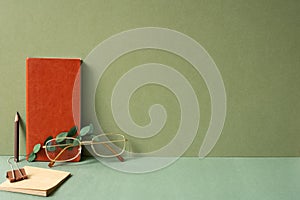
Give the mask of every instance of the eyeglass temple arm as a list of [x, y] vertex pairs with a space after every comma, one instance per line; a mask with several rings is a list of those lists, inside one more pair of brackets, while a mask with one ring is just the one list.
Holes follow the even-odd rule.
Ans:
[[118, 153], [112, 148], [107, 144], [105, 142], [104, 144], [112, 153], [116, 155], [116, 156], [119, 160], [119, 161], [124, 162], [124, 158], [120, 155], [117, 155]]
[[69, 145], [65, 147], [64, 147], [54, 159], [52, 160], [51, 161], [48, 165], [50, 168], [53, 167], [53, 166], [60, 155], [68, 148], [74, 145]]

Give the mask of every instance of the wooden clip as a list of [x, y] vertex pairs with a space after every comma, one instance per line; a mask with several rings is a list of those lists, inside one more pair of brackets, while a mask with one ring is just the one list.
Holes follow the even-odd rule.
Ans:
[[12, 157], [10, 158], [9, 158], [7, 162], [8, 162], [11, 168], [11, 170], [9, 171], [7, 171], [6, 176], [10, 182], [14, 182], [23, 180], [28, 178], [24, 169], [22, 168], [20, 169], [16, 161], [14, 161], [15, 163], [15, 165], [17, 169], [15, 171], [13, 165], [10, 161], [13, 157]]

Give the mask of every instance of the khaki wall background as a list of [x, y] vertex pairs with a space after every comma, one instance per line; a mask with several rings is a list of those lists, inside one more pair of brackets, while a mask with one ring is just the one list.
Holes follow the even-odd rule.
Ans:
[[[80, 57], [84, 59], [94, 47], [107, 38], [120, 32], [139, 27], [163, 27], [181, 32], [193, 38], [206, 49], [217, 65], [223, 78], [227, 95], [227, 116], [222, 134], [210, 156], [300, 156], [300, 150], [300, 71], [299, 46], [300, 24], [299, 17], [300, 3], [296, 0], [264, 0], [240, 1], [236, 0], [184, 1], [177, 0], [163, 1], [159, 0], [135, 1], [124, 0], [120, 1], [78, 1], [70, 0], [36, 1], [32, 0], [22, 1], [12, 0], [8, 1], [0, 0], [0, 146], [0, 155], [11, 155], [13, 151], [13, 124], [15, 112], [19, 111], [22, 118], [21, 129], [21, 152], [25, 154], [25, 57]], [[112, 64], [99, 82], [95, 101], [99, 122], [105, 131], [119, 131], [111, 115], [109, 96], [113, 86], [121, 75], [136, 65], [152, 61], [167, 64], [174, 67], [188, 78], [197, 94], [201, 108], [201, 119], [198, 133], [193, 143], [184, 155], [189, 156], [197, 156], [201, 144], [209, 122], [210, 114], [210, 100], [205, 84], [200, 76], [194, 76], [194, 72], [187, 62], [172, 54], [156, 50], [141, 50], [121, 57]], [[154, 150], [168, 143], [173, 137], [179, 122], [180, 110], [173, 94], [165, 88], [155, 85], [149, 85], [140, 89], [132, 96], [130, 108], [133, 119], [140, 125], [149, 123], [148, 108], [154, 103], [164, 104], [168, 114], [168, 120], [162, 132], [154, 137], [144, 140], [131, 138], [135, 151], [144, 152]]]

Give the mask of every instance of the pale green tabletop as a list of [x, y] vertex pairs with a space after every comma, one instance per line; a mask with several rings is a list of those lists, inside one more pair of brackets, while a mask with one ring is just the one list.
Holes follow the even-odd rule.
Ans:
[[[202, 199], [209, 200], [239, 199], [259, 200], [257, 199], [269, 200], [288, 200], [299, 199], [300, 193], [300, 158], [208, 158], [202, 159], [185, 157], [180, 159], [170, 166], [154, 172], [142, 174], [130, 174], [117, 171], [109, 168], [92, 158], [85, 159], [78, 163], [70, 163], [56, 167], [54, 169], [68, 171], [73, 175], [51, 195], [48, 197], [43, 197], [0, 191], [0, 200], [20, 199], [24, 200], [29, 199], [40, 199], [44, 198], [51, 199], [102, 199], [144, 199]], [[6, 164], [7, 156], [0, 156], [0, 164], [1, 182], [5, 181], [5, 172], [9, 169], [9, 165]], [[26, 161], [20, 161], [19, 166], [29, 165], [47, 168], [47, 163], [41, 162], [29, 163]]]

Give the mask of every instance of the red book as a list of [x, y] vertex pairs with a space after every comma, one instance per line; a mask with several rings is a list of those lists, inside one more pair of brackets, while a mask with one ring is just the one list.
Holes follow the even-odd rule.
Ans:
[[[26, 63], [26, 148], [27, 160], [29, 155], [32, 151], [34, 146], [39, 143], [39, 144], [43, 145], [44, 141], [51, 135], [54, 139], [60, 132], [68, 132], [75, 124], [80, 131], [80, 128], [80, 101], [80, 69], [81, 61], [80, 59], [50, 58], [27, 58]], [[37, 154], [36, 160], [41, 161], [49, 161], [43, 148]], [[79, 161], [81, 157], [78, 157], [75, 161]]]

